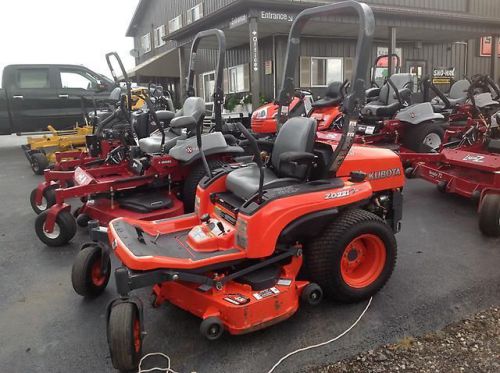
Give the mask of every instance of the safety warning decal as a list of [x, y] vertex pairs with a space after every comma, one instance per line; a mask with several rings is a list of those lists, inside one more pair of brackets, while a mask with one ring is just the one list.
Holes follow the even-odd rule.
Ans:
[[223, 299], [226, 301], [235, 305], [242, 305], [246, 304], [250, 302], [250, 300], [249, 298], [244, 296], [245, 295], [237, 294], [229, 294]]
[[254, 298], [258, 300], [259, 300], [275, 295], [280, 293], [280, 292], [277, 288], [273, 287], [253, 294]]

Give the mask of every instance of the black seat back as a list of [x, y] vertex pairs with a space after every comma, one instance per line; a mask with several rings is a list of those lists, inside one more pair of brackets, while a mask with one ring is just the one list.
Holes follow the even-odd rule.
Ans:
[[302, 165], [291, 167], [287, 164], [280, 164], [280, 155], [286, 152], [302, 152], [313, 153], [315, 139], [317, 128], [317, 123], [315, 119], [303, 117], [295, 117], [287, 120], [283, 125], [279, 131], [273, 147], [271, 162], [273, 167], [277, 172], [280, 177], [291, 177], [301, 179], [305, 178], [308, 170], [308, 166]]

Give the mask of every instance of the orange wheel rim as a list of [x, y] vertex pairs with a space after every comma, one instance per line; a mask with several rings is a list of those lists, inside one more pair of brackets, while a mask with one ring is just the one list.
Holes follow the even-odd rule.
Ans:
[[102, 261], [100, 259], [96, 261], [92, 264], [91, 271], [91, 277], [92, 283], [96, 286], [101, 286], [105, 283], [106, 279], [101, 270], [102, 265]]
[[386, 248], [384, 242], [377, 236], [373, 234], [364, 234], [353, 239], [346, 247], [342, 255], [341, 262], [341, 274], [344, 281], [350, 287], [359, 289], [367, 287], [376, 281], [383, 271], [386, 261]]
[[135, 319], [134, 322], [133, 328], [134, 348], [136, 353], [138, 353], [140, 352], [141, 342], [141, 337], [140, 339], [141, 333], [140, 328], [140, 324], [138, 319]]

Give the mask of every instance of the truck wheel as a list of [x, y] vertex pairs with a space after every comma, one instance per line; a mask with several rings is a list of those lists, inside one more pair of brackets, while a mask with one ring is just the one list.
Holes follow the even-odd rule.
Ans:
[[[182, 192], [185, 213], [190, 213], [194, 211], [195, 200], [197, 187], [199, 183], [203, 177], [207, 176], [204, 168], [202, 162], [197, 162], [192, 168], [189, 174], [184, 183], [183, 188], [183, 194]], [[221, 160], [217, 159], [211, 159], [207, 161], [210, 169], [213, 170], [221, 167], [226, 164], [226, 163]]]
[[37, 205], [35, 200], [37, 191], [36, 187], [31, 193], [30, 196], [30, 203], [32, 208], [34, 212], [38, 215], [45, 211], [56, 203], [55, 190], [60, 187], [57, 185], [51, 185], [43, 191], [42, 199], [42, 203], [39, 205]]
[[310, 280], [318, 284], [326, 295], [338, 301], [347, 302], [355, 302], [371, 297], [381, 289], [389, 279], [392, 274], [396, 262], [397, 250], [397, 244], [393, 233], [389, 226], [378, 216], [364, 210], [354, 209], [343, 213], [314, 240], [304, 249], [304, 264]]
[[65, 245], [73, 238], [76, 233], [77, 228], [75, 220], [69, 211], [63, 210], [57, 216], [53, 231], [50, 233], [46, 232], [44, 228], [48, 212], [45, 211], [38, 215], [35, 221], [35, 231], [39, 239], [48, 246], [55, 247]]
[[100, 295], [105, 289], [109, 281], [111, 272], [111, 264], [109, 260], [104, 274], [102, 270], [102, 259], [103, 261], [102, 251], [100, 247], [92, 245], [93, 246], [88, 246], [79, 252], [72, 267], [71, 279], [74, 290], [78, 294], [85, 297], [92, 297]]
[[484, 235], [492, 237], [496, 237], [500, 236], [500, 194], [493, 194], [489, 193], [491, 194], [486, 194], [483, 198], [479, 212], [479, 226], [481, 231]]
[[444, 129], [439, 123], [430, 122], [414, 125], [406, 125], [403, 141], [403, 146], [418, 153], [426, 153], [438, 150], [442, 143], [444, 136]]
[[142, 352], [142, 342], [141, 323], [137, 307], [132, 303], [126, 302], [113, 305], [110, 311], [107, 328], [107, 337], [112, 363], [115, 369], [122, 371], [131, 371], [136, 369]]
[[49, 164], [49, 161], [45, 154], [40, 152], [35, 153], [31, 154], [30, 159], [32, 171], [37, 175], [42, 175], [44, 174], [44, 170], [48, 168]]

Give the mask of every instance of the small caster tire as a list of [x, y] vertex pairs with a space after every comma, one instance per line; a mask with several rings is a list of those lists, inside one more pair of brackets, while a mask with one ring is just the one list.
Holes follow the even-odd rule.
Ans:
[[60, 212], [57, 216], [53, 232], [49, 233], [45, 231], [45, 222], [49, 211], [45, 211], [38, 215], [35, 221], [35, 231], [39, 239], [48, 246], [55, 247], [65, 245], [75, 236], [77, 228], [75, 220], [69, 211], [65, 210]]
[[224, 327], [222, 321], [217, 317], [209, 317], [203, 320], [200, 325], [200, 333], [206, 338], [213, 341], [219, 339], [223, 335], [224, 331]]
[[406, 168], [404, 172], [406, 177], [406, 178], [410, 179], [414, 178], [415, 174], [414, 176], [414, 169], [413, 167], [409, 167], [407, 168]]
[[72, 267], [71, 278], [73, 288], [76, 293], [84, 297], [95, 297], [101, 294], [105, 289], [109, 281], [111, 273], [111, 263], [108, 257], [105, 272], [103, 273], [102, 268], [103, 254], [101, 248], [92, 245], [86, 247], [78, 253]]
[[320, 286], [314, 283], [309, 283], [311, 284], [306, 285], [303, 290], [301, 296], [301, 300], [305, 303], [311, 306], [315, 306], [321, 303], [321, 302], [323, 298], [323, 292]]
[[91, 219], [87, 214], [81, 213], [76, 217], [76, 222], [80, 227], [85, 228], [88, 226], [89, 222]]
[[54, 184], [47, 187], [43, 192], [42, 200], [42, 204], [38, 205], [35, 200], [36, 198], [37, 188], [33, 189], [30, 195], [30, 203], [32, 208], [34, 212], [38, 215], [45, 211], [56, 203], [55, 190], [59, 188], [59, 186]]
[[442, 180], [437, 184], [437, 188], [439, 192], [444, 193], [446, 193], [447, 189], [447, 187], [448, 183], [446, 181]]
[[42, 175], [44, 174], [44, 170], [48, 168], [49, 164], [49, 161], [45, 154], [39, 152], [31, 155], [30, 158], [31, 168], [35, 175]]
[[115, 369], [122, 371], [132, 371], [137, 369], [140, 358], [142, 355], [142, 330], [139, 312], [135, 304], [127, 302], [123, 302], [112, 305], [109, 316], [107, 327], [107, 337], [112, 363]]

